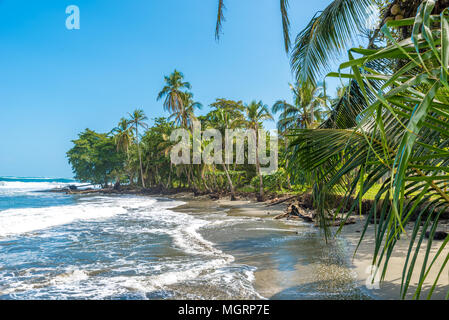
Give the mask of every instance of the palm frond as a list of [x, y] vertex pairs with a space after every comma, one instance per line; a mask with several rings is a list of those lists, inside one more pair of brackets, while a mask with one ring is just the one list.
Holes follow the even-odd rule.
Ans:
[[218, 9], [216, 25], [215, 36], [216, 40], [218, 41], [220, 37], [220, 35], [222, 31], [222, 23], [225, 21], [224, 12], [226, 8], [224, 2], [224, 0], [219, 0], [218, 3]]
[[342, 53], [351, 42], [356, 41], [359, 33], [359, 26], [364, 25], [372, 10], [373, 0], [334, 0], [331, 4], [322, 11], [317, 13], [305, 28], [298, 35], [292, 50], [291, 59], [291, 66], [293, 71], [296, 75], [298, 82], [309, 82], [316, 84], [318, 79], [324, 72], [328, 70], [331, 63], [335, 61], [337, 56]]
[[290, 49], [291, 45], [290, 34], [290, 22], [288, 14], [289, 2], [288, 0], [280, 0], [280, 5], [282, 21], [283, 32], [284, 40], [285, 51], [288, 53]]
[[[357, 100], [344, 95], [337, 105], [338, 110], [325, 128], [299, 131], [294, 134], [292, 145], [295, 149], [292, 160], [305, 169], [312, 170], [315, 177], [314, 195], [320, 217], [324, 221], [330, 217], [326, 203], [329, 194], [336, 191], [345, 193], [345, 200], [341, 207], [349, 208], [348, 212], [355, 212], [368, 190], [376, 184], [380, 185], [360, 239], [360, 244], [372, 219], [374, 221], [375, 235], [373, 264], [379, 267], [383, 280], [386, 276], [390, 259], [398, 241], [405, 232], [405, 224], [412, 222], [412, 231], [404, 265], [401, 289], [401, 298], [410, 297], [409, 290], [414, 289], [413, 297], [418, 299], [424, 295], [429, 299], [438, 285], [441, 273], [447, 265], [449, 257], [444, 249], [449, 241], [449, 237], [442, 242], [435, 254], [432, 239], [441, 222], [441, 217], [448, 214], [449, 202], [448, 186], [449, 182], [449, 116], [447, 100], [449, 85], [447, 81], [449, 54], [449, 9], [445, 9], [441, 15], [431, 15], [436, 1], [424, 0], [415, 19], [388, 22], [381, 30], [391, 43], [382, 49], [350, 49], [349, 61], [342, 64], [339, 69], [350, 68], [351, 73], [334, 75], [347, 77], [357, 83]], [[392, 37], [388, 28], [401, 25], [413, 26], [413, 37], [398, 42]], [[377, 71], [369, 67], [369, 63], [385, 59], [395, 66], [400, 59], [405, 65], [392, 73], [387, 70]], [[426, 288], [424, 284], [433, 268], [438, 276]], [[412, 278], [416, 275], [418, 283], [412, 287]], [[350, 100], [359, 102], [350, 110]], [[418, 255], [422, 257], [422, 265], [416, 263]], [[377, 83], [379, 90], [374, 89], [373, 78]], [[352, 52], [359, 53], [358, 59], [353, 57]]]

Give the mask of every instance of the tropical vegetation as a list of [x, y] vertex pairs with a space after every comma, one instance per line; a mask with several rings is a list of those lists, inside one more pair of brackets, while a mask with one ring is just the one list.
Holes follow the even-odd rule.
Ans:
[[[343, 214], [363, 213], [367, 215], [359, 244], [363, 242], [370, 223], [374, 222], [375, 236], [373, 264], [380, 267], [382, 279], [387, 275], [390, 259], [399, 240], [406, 238], [409, 244], [403, 269], [401, 298], [409, 297], [412, 276], [417, 274], [419, 279], [413, 298], [423, 298], [423, 287], [432, 269], [438, 268], [436, 278], [424, 296], [430, 298], [436, 289], [449, 260], [449, 255], [444, 255], [449, 237], [436, 244], [433, 239], [443, 217], [448, 215], [449, 199], [449, 0], [334, 0], [324, 9], [317, 13], [292, 43], [290, 37], [289, 0], [280, 0], [285, 49], [290, 56], [296, 83], [292, 86], [292, 103], [280, 98], [271, 108], [260, 101], [244, 102], [220, 97], [209, 106], [209, 111], [203, 115], [196, 114], [203, 106], [193, 99], [192, 86], [177, 69], [164, 79], [166, 83], [158, 95], [170, 117], [154, 119], [152, 126], [146, 126], [146, 117], [141, 109], [123, 119], [109, 134], [98, 134], [86, 128], [67, 155], [78, 179], [107, 186], [111, 183], [161, 189], [187, 188], [197, 193], [226, 193], [236, 200], [238, 191], [252, 191], [262, 202], [268, 189], [282, 192], [309, 191], [328, 240], [331, 233], [327, 221]], [[173, 165], [169, 159], [174, 143], [169, 138], [175, 129], [184, 128], [190, 132], [190, 139], [194, 140], [194, 123], [199, 122], [203, 129], [214, 128], [222, 133], [227, 129], [262, 129], [277, 116], [279, 135], [279, 170], [272, 175], [262, 176], [258, 154], [255, 165], [218, 163], [214, 164], [200, 163]], [[325, 76], [342, 79], [342, 84], [334, 98], [326, 94]], [[216, 38], [220, 38], [224, 18], [225, 0], [218, 0]], [[327, 73], [336, 60], [346, 49], [349, 57], [333, 72]], [[365, 21], [376, 15], [376, 28], [367, 29]], [[365, 213], [362, 202], [369, 196], [373, 203]], [[417, 266], [418, 255], [424, 255], [424, 264]], [[208, 142], [201, 141], [201, 151], [208, 147]], [[348, 49], [356, 41], [360, 46]], [[410, 232], [406, 232], [407, 223], [412, 227]], [[437, 266], [438, 258], [443, 262]]]
[[[347, 215], [362, 208], [362, 200], [375, 185], [379, 185], [358, 245], [363, 241], [368, 225], [374, 221], [376, 238], [372, 264], [380, 267], [382, 280], [386, 275], [390, 258], [399, 239], [407, 236], [410, 242], [403, 269], [401, 298], [407, 297], [413, 274], [418, 273], [419, 279], [413, 298], [422, 298], [424, 284], [432, 268], [437, 268], [437, 275], [425, 297], [431, 298], [449, 261], [449, 255], [443, 251], [449, 241], [449, 236], [440, 244], [436, 254], [431, 253], [435, 233], [448, 209], [449, 197], [447, 186], [449, 179], [448, 127], [449, 123], [448, 103], [449, 29], [449, 0], [335, 0], [314, 16], [305, 29], [298, 34], [292, 47], [290, 40], [289, 0], [280, 0], [280, 8], [284, 33], [284, 45], [291, 58], [292, 70], [301, 86], [316, 86], [337, 55], [345, 52], [352, 42], [358, 42], [359, 46], [348, 51], [348, 61], [340, 65], [339, 70], [327, 75], [349, 81], [339, 92], [339, 97], [333, 101], [329, 116], [317, 128], [295, 125], [292, 130], [291, 124], [302, 119], [298, 109], [281, 102], [274, 107], [283, 111], [279, 127], [290, 132], [290, 169], [305, 172], [312, 177], [314, 204], [320, 216], [321, 225], [329, 236], [326, 221], [333, 218], [349, 206]], [[223, 19], [224, 1], [220, 0], [216, 33], [219, 38]], [[369, 31], [365, 22], [373, 15], [373, 9], [377, 9], [377, 26]], [[344, 201], [339, 206], [330, 200], [335, 193], [345, 194]], [[417, 267], [416, 262], [419, 255], [424, 255], [423, 265]], [[405, 226], [408, 222], [413, 226], [411, 234], [406, 233]], [[443, 261], [438, 267], [436, 261]], [[340, 210], [332, 211], [336, 206]]]

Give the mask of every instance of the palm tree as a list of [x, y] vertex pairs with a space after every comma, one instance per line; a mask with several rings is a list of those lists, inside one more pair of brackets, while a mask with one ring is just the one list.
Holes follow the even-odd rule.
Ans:
[[258, 201], [260, 202], [264, 201], [264, 196], [263, 177], [261, 173], [259, 154], [259, 140], [258, 133], [259, 129], [263, 128], [262, 122], [266, 120], [273, 120], [273, 117], [270, 112], [267, 105], [264, 105], [262, 101], [257, 102], [253, 101], [249, 104], [244, 106], [244, 110], [246, 118], [246, 123], [248, 128], [254, 130], [256, 134], [256, 171], [259, 178], [259, 190]]
[[361, 43], [361, 39], [360, 35], [366, 25], [366, 21], [374, 14], [375, 0], [334, 0], [323, 10], [316, 13], [307, 26], [296, 37], [291, 53], [291, 66], [298, 82], [311, 82], [314, 86], [325, 71], [329, 71], [330, 64], [335, 61], [335, 57], [346, 52], [348, 46], [354, 43]]
[[[384, 278], [391, 255], [400, 238], [407, 238], [409, 246], [403, 268], [403, 276], [401, 286], [401, 298], [406, 299], [411, 287], [411, 280], [414, 275], [419, 276], [413, 297], [419, 299], [424, 293], [429, 299], [439, 284], [440, 277], [448, 263], [449, 257], [445, 248], [449, 242], [449, 236], [440, 244], [438, 251], [433, 251], [433, 239], [442, 218], [449, 208], [449, 195], [445, 188], [449, 180], [449, 153], [448, 149], [449, 116], [446, 110], [449, 103], [448, 67], [449, 63], [449, 43], [448, 38], [449, 20], [446, 14], [431, 14], [439, 11], [434, 0], [424, 0], [415, 19], [389, 21], [382, 30], [390, 42], [383, 48], [363, 51], [357, 59], [351, 59], [341, 65], [339, 69], [351, 68], [353, 73], [341, 73], [334, 75], [352, 79], [356, 81], [366, 102], [365, 107], [356, 114], [343, 108], [333, 116], [333, 123], [316, 129], [300, 129], [293, 144], [296, 149], [295, 160], [302, 168], [316, 173], [314, 195], [321, 220], [325, 222], [327, 213], [326, 200], [329, 192], [341, 190], [346, 191], [344, 204], [349, 206], [348, 214], [361, 209], [361, 202], [368, 191], [375, 185], [379, 186], [372, 208], [367, 211], [368, 215], [359, 245], [372, 219], [376, 231], [373, 263], [378, 267]], [[370, 68], [369, 63], [379, 60], [387, 60], [391, 66], [402, 60], [403, 68], [386, 72], [379, 72]], [[389, 28], [407, 27], [413, 30], [414, 35], [400, 42], [391, 36]], [[426, 289], [425, 282], [435, 268], [437, 275]], [[380, 90], [373, 90], [369, 82], [373, 79], [381, 83]], [[408, 237], [404, 237], [405, 227], [410, 222], [412, 229]], [[425, 261], [420, 265], [416, 263], [417, 257], [422, 255]], [[351, 176], [350, 186], [345, 185], [345, 179]], [[367, 98], [368, 91], [373, 94], [375, 98]]]
[[[165, 97], [164, 104], [164, 109], [171, 113], [169, 119], [174, 119], [177, 124], [186, 129], [193, 130], [192, 126], [193, 122], [196, 118], [194, 114], [195, 109], [201, 109], [202, 107], [201, 103], [193, 101], [193, 93], [186, 91], [191, 89], [190, 83], [184, 81], [184, 75], [176, 69], [171, 75], [165, 77], [165, 85], [158, 95], [157, 100], [159, 100]], [[192, 166], [189, 166], [185, 168], [189, 186], [193, 180]]]
[[[289, 0], [280, 0], [280, 7], [284, 39], [284, 45], [286, 52], [291, 54], [291, 67], [296, 76], [297, 82], [309, 82], [316, 84], [325, 71], [329, 70], [329, 66], [336, 61], [336, 57], [346, 52], [349, 46], [364, 43], [361, 34], [368, 34], [369, 41], [368, 48], [372, 48], [380, 33], [380, 29], [385, 22], [407, 18], [415, 17], [419, 7], [423, 0], [334, 0], [325, 8], [315, 14], [307, 26], [297, 35], [292, 48], [290, 37]], [[215, 34], [217, 41], [220, 37], [224, 18], [225, 0], [218, 0], [218, 10]], [[435, 6], [432, 14], [439, 14], [449, 5], [447, 0], [435, 0]], [[401, 39], [405, 39], [411, 36], [412, 26], [403, 25], [398, 27]], [[366, 32], [369, 27], [366, 21], [372, 21], [376, 14], [380, 17], [377, 29]]]
[[114, 140], [117, 147], [117, 151], [121, 151], [126, 153], [129, 158], [129, 147], [132, 143], [133, 137], [132, 138], [132, 133], [129, 126], [130, 124], [129, 120], [125, 119], [126, 118], [121, 118], [120, 122], [119, 120], [118, 126], [111, 131], [114, 135]]
[[[282, 20], [283, 33], [284, 39], [284, 44], [286, 52], [288, 52], [290, 48], [291, 44], [290, 37], [290, 23], [288, 14], [289, 0], [280, 0], [280, 8]], [[216, 22], [215, 38], [219, 41], [222, 30], [222, 22], [225, 21], [224, 12], [226, 8], [224, 0], [218, 0], [218, 12]]]
[[[366, 34], [367, 28], [376, 26], [368, 26], [366, 21], [370, 21], [378, 13], [379, 19], [377, 28], [372, 32], [368, 32], [369, 43], [367, 47], [372, 48], [380, 33], [380, 29], [387, 21], [399, 20], [416, 16], [419, 7], [423, 0], [389, 0], [385, 1], [371, 0], [333, 0], [324, 10], [317, 12], [307, 26], [297, 36], [291, 52], [291, 67], [298, 81], [304, 81], [316, 84], [325, 71], [329, 71], [329, 67], [336, 57], [347, 51], [352, 44], [360, 45], [364, 42], [360, 34]], [[411, 26], [398, 26], [400, 40], [410, 37], [412, 30]], [[447, 0], [437, 0], [433, 13], [440, 14], [449, 4]]]
[[[219, 130], [224, 138], [226, 129], [234, 129], [238, 127], [244, 123], [244, 118], [241, 112], [244, 110], [243, 102], [239, 101], [238, 102], [224, 99], [217, 99], [216, 102], [212, 103], [211, 106], [213, 109], [208, 115], [209, 122], [213, 128]], [[236, 201], [235, 190], [230, 173], [229, 164], [226, 164], [226, 161], [223, 161], [222, 165], [226, 175], [228, 182], [231, 194], [231, 201]]]
[[[348, 45], [354, 42], [359, 42], [359, 35], [369, 17], [374, 13], [373, 9], [376, 5], [376, 0], [334, 0], [323, 10], [315, 14], [315, 15], [305, 29], [300, 32], [296, 38], [293, 48], [291, 50], [290, 30], [290, 22], [288, 12], [289, 4], [289, 0], [280, 0], [280, 7], [284, 39], [284, 46], [287, 53], [291, 51], [291, 63], [292, 69], [296, 75], [298, 82], [310, 82], [315, 85], [318, 81], [319, 77], [324, 71], [328, 69], [330, 63], [334, 61], [337, 54], [345, 53]], [[224, 19], [224, 15], [225, 5], [224, 0], [218, 0], [218, 11], [216, 27], [216, 38], [219, 39]]]
[[139, 127], [147, 128], [147, 124], [144, 121], [148, 119], [144, 113], [145, 112], [141, 109], [136, 109], [132, 114], [130, 113], [128, 114], [130, 118], [129, 122], [133, 125], [135, 132], [137, 149], [138, 149], [139, 162], [140, 166], [140, 173], [141, 177], [142, 187], [145, 188], [145, 184], [143, 170], [142, 159], [139, 141], [139, 133], [138, 131]]
[[[114, 142], [116, 146], [118, 152], [123, 152], [127, 155], [125, 169], [129, 169], [129, 163], [130, 157], [129, 152], [129, 148], [132, 143], [133, 139], [133, 135], [130, 129], [130, 121], [122, 117], [118, 124], [118, 126], [114, 128], [111, 132], [113, 135]], [[132, 180], [131, 173], [129, 176], [130, 183]], [[117, 179], [117, 183], [119, 183], [119, 179]]]
[[182, 92], [181, 95], [182, 104], [182, 108], [177, 110], [173, 111], [169, 117], [169, 120], [174, 120], [174, 122], [182, 127], [188, 129], [186, 128], [192, 129], [193, 121], [196, 119], [195, 114], [195, 109], [202, 109], [202, 103], [193, 101], [193, 94], [186, 92]]
[[283, 100], [279, 100], [273, 105], [272, 110], [273, 113], [280, 113], [279, 120], [277, 126], [279, 131], [285, 135], [288, 134], [288, 131], [295, 128], [309, 128], [317, 123], [322, 122], [324, 113], [323, 108], [328, 109], [328, 102], [329, 98], [324, 94], [324, 87], [314, 87], [309, 84], [305, 83], [303, 84], [299, 84], [294, 88], [291, 84], [290, 87], [294, 95], [294, 104], [290, 104]]
[[[158, 95], [157, 100], [160, 100], [165, 97], [164, 104], [164, 109], [171, 113], [169, 119], [174, 119], [175, 122], [183, 128], [193, 130], [192, 126], [193, 122], [196, 118], [194, 114], [195, 109], [201, 109], [202, 107], [201, 103], [193, 101], [193, 94], [187, 90], [191, 90], [191, 84], [184, 81], [184, 76], [180, 71], [175, 70], [170, 76], [165, 76], [165, 85]], [[189, 186], [191, 186], [191, 181], [193, 181], [193, 177], [192, 166], [183, 167], [187, 177]]]
[[[165, 97], [164, 103], [163, 105], [165, 110], [171, 113], [180, 113], [181, 115], [185, 115], [187, 111], [186, 110], [185, 102], [189, 100], [189, 98], [185, 96], [189, 94], [182, 90], [185, 89], [191, 90], [191, 83], [183, 81], [184, 75], [180, 72], [176, 70], [169, 76], [165, 76], [165, 85], [158, 95], [157, 100], [159, 101]], [[185, 123], [182, 124], [186, 125]]]
[[[325, 106], [327, 109], [327, 102], [328, 98], [325, 94], [324, 86], [319, 88], [306, 84], [301, 85], [297, 84], [296, 88], [291, 85], [290, 86], [294, 96], [294, 104], [287, 103], [285, 100], [279, 100], [273, 105], [272, 110], [273, 114], [280, 113], [279, 120], [277, 123], [277, 128], [278, 130], [284, 138], [286, 161], [285, 166], [289, 168], [288, 145], [288, 134], [294, 129], [303, 128], [307, 128], [311, 126], [315, 123], [321, 122], [322, 118], [322, 113], [321, 106]], [[287, 174], [287, 182], [289, 187], [291, 187], [290, 176], [291, 175]]]

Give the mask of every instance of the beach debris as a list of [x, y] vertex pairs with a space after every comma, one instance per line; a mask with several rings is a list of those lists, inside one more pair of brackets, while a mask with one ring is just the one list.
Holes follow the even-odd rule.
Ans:
[[70, 194], [84, 194], [99, 193], [103, 192], [106, 190], [100, 189], [95, 189], [77, 190], [71, 190], [69, 189], [65, 191], [67, 192], [65, 193]]
[[290, 215], [287, 213], [284, 213], [280, 214], [275, 217], [273, 218], [277, 220], [283, 219], [288, 217]]
[[279, 199], [280, 198], [275, 198], [272, 200], [270, 200], [266, 206], [268, 207], [283, 203], [293, 199], [297, 197], [297, 195], [293, 195], [295, 196], [290, 196]]
[[287, 208], [287, 212], [291, 215], [297, 216], [307, 222], [314, 222], [314, 220], [316, 216], [316, 212], [317, 211], [313, 210], [306, 209], [300, 206], [298, 202], [294, 202]]
[[286, 218], [288, 220], [299, 220], [301, 219], [308, 222], [313, 222], [315, 215], [315, 211], [313, 210], [306, 209], [300, 206], [299, 202], [295, 201], [295, 202], [289, 205], [286, 212], [275, 217], [277, 220]]
[[[289, 205], [286, 212], [275, 217], [275, 219], [300, 220], [311, 223], [315, 223], [315, 226], [319, 226], [319, 222], [316, 210], [305, 208], [297, 201], [295, 201]], [[346, 217], [346, 214], [338, 214], [336, 217], [335, 214], [332, 210], [328, 216], [327, 226], [340, 226], [343, 222], [345, 225], [357, 223], [355, 217]]]
[[210, 199], [214, 200], [218, 200], [220, 199], [220, 195], [216, 193], [213, 193], [209, 195]]

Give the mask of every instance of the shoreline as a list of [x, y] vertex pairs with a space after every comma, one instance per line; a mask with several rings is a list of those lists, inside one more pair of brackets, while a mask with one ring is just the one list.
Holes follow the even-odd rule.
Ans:
[[[388, 267], [385, 279], [378, 286], [369, 282], [372, 261], [374, 234], [373, 224], [369, 226], [361, 245], [354, 256], [353, 255], [360, 238], [361, 233], [364, 225], [364, 217], [356, 216], [356, 223], [344, 226], [338, 237], [344, 240], [348, 245], [347, 251], [350, 264], [350, 269], [354, 272], [355, 280], [363, 292], [373, 299], [377, 299], [396, 300], [401, 299], [400, 294], [402, 272], [408, 248], [409, 242], [408, 238], [402, 239], [398, 242], [397, 246], [393, 252]], [[272, 218], [286, 211], [288, 204], [282, 203], [269, 207], [264, 203], [260, 203], [250, 200], [242, 200], [232, 201], [228, 199], [213, 200], [209, 199], [195, 197], [191, 194], [187, 193], [169, 196], [159, 195], [168, 198], [185, 201], [187, 203], [183, 206], [183, 212], [188, 212], [189, 206], [192, 206], [192, 202], [197, 202], [210, 201], [222, 208], [228, 209], [228, 215], [237, 217], [241, 216], [247, 217]], [[425, 299], [433, 283], [437, 276], [439, 268], [444, 261], [444, 257], [449, 254], [449, 248], [443, 249], [443, 253], [437, 260], [424, 284], [421, 299]], [[440, 285], [436, 287], [432, 297], [433, 300], [444, 300], [449, 289], [449, 268], [447, 265], [440, 277]], [[416, 268], [406, 298], [411, 299], [418, 283], [419, 275], [424, 258], [421, 252], [416, 261]], [[436, 253], [442, 241], [434, 241], [432, 246], [431, 253]], [[407, 233], [410, 234], [411, 230], [410, 224], [406, 229]], [[424, 248], [428, 245], [426, 239], [421, 247]], [[448, 221], [444, 221], [447, 230], [449, 227]], [[373, 286], [367, 289], [367, 284]]]
[[[374, 249], [374, 230], [373, 225], [369, 226], [361, 245], [353, 256], [363, 228], [365, 217], [355, 216], [355, 223], [344, 226], [338, 238], [343, 239], [348, 246], [347, 251], [349, 262], [349, 266], [354, 275], [354, 279], [361, 290], [372, 299], [400, 300], [401, 279], [409, 242], [407, 236], [400, 240], [392, 253], [385, 279], [377, 286], [369, 283], [370, 274]], [[101, 190], [96, 190], [92, 192], [68, 192], [68, 194], [80, 194], [99, 193], [111, 195], [137, 195], [167, 198], [174, 200], [180, 200], [186, 203], [172, 210], [190, 213], [189, 209], [201, 207], [205, 210], [212, 205], [226, 210], [228, 216], [273, 219], [277, 216], [286, 212], [288, 207], [288, 201], [272, 205], [266, 202], [259, 202], [249, 197], [240, 200], [232, 201], [225, 196], [215, 200], [213, 195], [196, 195], [192, 192], [186, 191], [177, 191], [168, 193], [141, 191], [131, 192], [127, 191]], [[444, 257], [449, 254], [449, 248], [446, 247], [430, 272], [424, 284], [421, 299], [425, 299], [434, 281], [438, 275], [439, 267], [444, 261]], [[432, 299], [439, 300], [444, 299], [449, 289], [449, 268], [447, 264], [439, 279], [439, 283], [434, 292]], [[411, 285], [406, 298], [411, 299], [417, 285], [420, 271], [424, 258], [422, 253], [427, 245], [427, 239], [423, 242], [421, 251], [416, 260], [415, 272], [412, 277]], [[431, 250], [432, 254], [437, 252], [441, 241], [434, 241]], [[443, 221], [446, 231], [448, 231], [449, 221]], [[411, 228], [409, 224], [406, 229], [409, 236]], [[259, 275], [267, 282], [268, 276]], [[367, 289], [367, 284], [373, 287]]]

